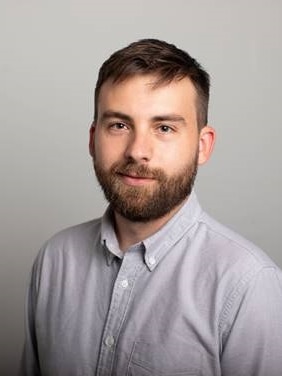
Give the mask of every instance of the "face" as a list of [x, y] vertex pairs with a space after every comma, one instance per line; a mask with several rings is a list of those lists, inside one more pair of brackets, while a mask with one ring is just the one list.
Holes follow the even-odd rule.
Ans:
[[209, 132], [198, 131], [196, 107], [196, 93], [193, 85], [188, 78], [172, 82], [166, 85], [155, 87], [153, 82], [157, 79], [153, 76], [136, 76], [120, 83], [107, 82], [102, 86], [98, 103], [98, 115], [96, 124], [90, 130], [90, 151], [93, 158], [96, 175], [107, 199], [115, 211], [124, 217], [132, 221], [144, 222], [163, 217], [174, 209], [181, 205], [190, 194], [196, 174], [198, 163], [202, 163], [206, 160], [204, 148], [207, 143], [204, 134]]

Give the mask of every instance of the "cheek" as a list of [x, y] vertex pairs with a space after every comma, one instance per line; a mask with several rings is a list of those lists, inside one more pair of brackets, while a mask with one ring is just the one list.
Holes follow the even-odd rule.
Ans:
[[97, 141], [99, 140], [97, 140], [95, 144], [95, 162], [105, 169], [109, 169], [114, 163], [121, 159], [121, 153], [120, 153], [118, 145], [111, 143], [111, 144], [103, 142], [104, 140]]
[[176, 169], [179, 165], [180, 168], [187, 165], [187, 163], [192, 163], [190, 162], [194, 161], [195, 157], [198, 153], [198, 142], [195, 141], [190, 143], [184, 142], [180, 142], [173, 146], [168, 145], [163, 151], [161, 155], [160, 153], [160, 158], [162, 158], [164, 164], [173, 165], [174, 165]]

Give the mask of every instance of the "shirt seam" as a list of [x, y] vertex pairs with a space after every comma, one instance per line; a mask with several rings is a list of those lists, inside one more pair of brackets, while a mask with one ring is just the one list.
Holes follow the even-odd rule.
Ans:
[[[229, 293], [226, 299], [220, 314], [219, 317], [219, 326], [218, 324], [219, 332], [219, 338], [221, 338], [221, 344], [223, 344], [228, 336], [230, 332], [232, 324], [228, 325], [226, 321], [231, 312], [234, 307], [234, 303], [237, 297], [241, 294], [241, 298], [239, 304], [241, 303], [244, 293], [247, 289], [251, 281], [259, 275], [263, 270], [272, 269], [275, 273], [277, 278], [276, 270], [276, 266], [262, 266], [258, 269], [252, 269], [247, 272], [237, 284], [235, 288]], [[247, 286], [244, 291], [243, 293], [244, 286]], [[224, 330], [224, 325], [226, 327]]]
[[[253, 248], [257, 247], [254, 245], [251, 247], [247, 247], [241, 242], [237, 241], [237, 240], [221, 231], [216, 230], [214, 227], [202, 218], [200, 218], [198, 222], [204, 224], [209, 230], [218, 235], [228, 240], [237, 246], [241, 249], [246, 251], [249, 254], [263, 267], [273, 267], [272, 265], [268, 265], [264, 260], [264, 262], [253, 252]], [[204, 213], [203, 213], [204, 215], [206, 214]]]

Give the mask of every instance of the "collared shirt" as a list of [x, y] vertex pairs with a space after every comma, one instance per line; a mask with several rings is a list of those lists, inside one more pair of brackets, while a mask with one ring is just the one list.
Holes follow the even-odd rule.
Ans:
[[38, 255], [33, 268], [27, 301], [26, 324], [26, 340], [20, 375], [65, 376], [183, 376], [187, 375], [216, 376], [282, 376], [282, 274], [278, 267], [257, 247], [217, 222], [201, 210], [194, 191], [187, 201], [169, 222], [149, 238], [131, 247], [124, 254], [120, 250], [108, 210], [102, 218], [64, 230], [47, 242]]

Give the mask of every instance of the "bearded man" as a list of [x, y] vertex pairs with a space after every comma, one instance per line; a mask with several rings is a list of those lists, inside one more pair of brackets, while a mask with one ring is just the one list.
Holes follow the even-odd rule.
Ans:
[[69, 376], [88, 375], [105, 376], [186, 375], [223, 376], [279, 376], [282, 372], [282, 274], [278, 267], [257, 247], [209, 217], [200, 207], [193, 186], [198, 166], [206, 162], [212, 153], [216, 131], [208, 125], [209, 75], [189, 54], [166, 42], [152, 39], [146, 39], [133, 43], [115, 53], [101, 66], [95, 92], [95, 115], [90, 130], [89, 148], [97, 178], [109, 203], [109, 207], [103, 217], [62, 231], [47, 242], [40, 252], [33, 267], [27, 303], [26, 338], [20, 375]]

